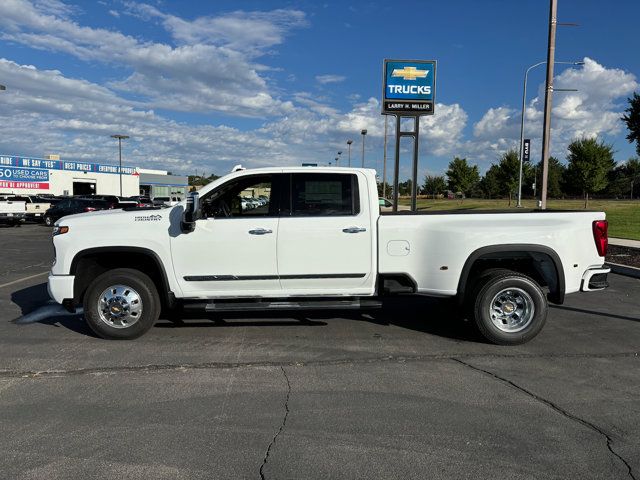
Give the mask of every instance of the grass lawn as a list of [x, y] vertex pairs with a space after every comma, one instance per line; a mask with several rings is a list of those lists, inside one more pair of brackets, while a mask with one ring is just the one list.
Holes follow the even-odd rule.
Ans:
[[[605, 212], [609, 223], [609, 236], [614, 237], [640, 240], [640, 200], [590, 200], [588, 210]], [[510, 208], [506, 199], [493, 200], [477, 199], [452, 200], [444, 199], [418, 199], [418, 210], [427, 210], [476, 209], [480, 210], [493, 209], [503, 209], [514, 208], [515, 201]], [[584, 211], [584, 202], [580, 200], [548, 200], [548, 206], [549, 210], [573, 210]], [[537, 203], [533, 200], [523, 200], [523, 206], [530, 209], [535, 207]], [[407, 198], [401, 198], [399, 204], [404, 205], [409, 205], [411, 201]]]

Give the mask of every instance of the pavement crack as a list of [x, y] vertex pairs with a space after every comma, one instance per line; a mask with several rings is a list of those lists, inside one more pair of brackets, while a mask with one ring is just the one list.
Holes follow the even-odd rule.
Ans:
[[277, 438], [282, 432], [286, 424], [289, 412], [289, 402], [291, 391], [291, 386], [287, 375], [285, 369], [281, 366], [280, 368], [285, 379], [287, 387], [287, 391], [284, 404], [284, 408], [285, 412], [281, 423], [277, 431], [273, 437], [265, 452], [264, 458], [260, 467], [259, 472], [261, 480], [265, 480], [264, 469], [267, 463], [272, 449], [275, 444]]
[[444, 354], [402, 355], [365, 356], [352, 358], [318, 359], [302, 361], [263, 361], [237, 362], [212, 362], [167, 364], [121, 365], [98, 367], [39, 370], [26, 370], [8, 369], [0, 370], [0, 378], [39, 378], [60, 377], [82, 375], [107, 375], [133, 373], [148, 373], [170, 371], [181, 371], [211, 369], [223, 369], [269, 367], [281, 367], [330, 366], [367, 364], [382, 362], [415, 362], [449, 360], [465, 358], [489, 359], [526, 359], [585, 358], [640, 358], [639, 352], [621, 352], [623, 353], [585, 354]]
[[613, 449], [613, 440], [609, 434], [593, 423], [569, 412], [553, 402], [519, 385], [514, 382], [495, 373], [473, 365], [455, 357], [451, 357], [452, 360], [474, 370], [489, 376], [523, 393], [536, 401], [545, 405], [569, 420], [576, 422], [593, 431], [605, 438], [607, 448], [611, 454], [622, 462], [626, 468], [629, 478], [633, 480], [637, 480], [633, 472], [630, 464], [619, 454]]

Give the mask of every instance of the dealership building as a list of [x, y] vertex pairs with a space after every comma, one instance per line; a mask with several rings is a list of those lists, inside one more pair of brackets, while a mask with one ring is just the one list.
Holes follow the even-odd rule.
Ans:
[[0, 155], [0, 194], [46, 194], [62, 196], [95, 194], [100, 195], [121, 195], [126, 197], [143, 194], [154, 196], [179, 195], [182, 199], [188, 191], [187, 177], [170, 175], [165, 171], [140, 169], [136, 167], [92, 163], [61, 160], [58, 155], [50, 155], [43, 159], [39, 158], [5, 155]]

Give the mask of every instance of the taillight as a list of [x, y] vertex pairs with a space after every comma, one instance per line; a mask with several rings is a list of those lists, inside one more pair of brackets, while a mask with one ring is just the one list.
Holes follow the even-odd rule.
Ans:
[[137, 203], [136, 207], [140, 208], [144, 208], [142, 207], [146, 206], [142, 203]]
[[85, 207], [84, 211], [87, 212], [97, 211], [96, 210], [96, 209], [92, 207]]
[[592, 223], [593, 234], [598, 254], [602, 257], [606, 256], [608, 245], [608, 220], [597, 220]]

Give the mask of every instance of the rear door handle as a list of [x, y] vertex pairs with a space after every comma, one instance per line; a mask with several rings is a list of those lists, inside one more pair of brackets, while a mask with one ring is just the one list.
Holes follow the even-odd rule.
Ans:
[[252, 235], [262, 235], [269, 234], [273, 233], [271, 229], [257, 228], [255, 229], [249, 230], [248, 233]]
[[345, 233], [356, 233], [365, 232], [366, 230], [366, 228], [353, 226], [352, 227], [348, 227], [343, 229], [342, 231]]

